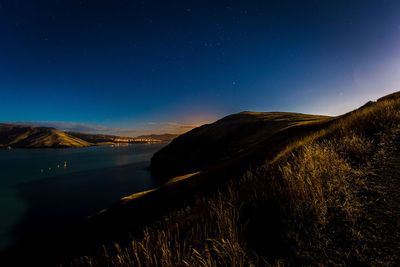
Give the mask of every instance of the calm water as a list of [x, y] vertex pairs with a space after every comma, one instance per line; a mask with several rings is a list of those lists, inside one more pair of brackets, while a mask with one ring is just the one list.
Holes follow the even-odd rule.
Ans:
[[42, 231], [50, 231], [54, 228], [74, 222], [109, 206], [123, 196], [155, 187], [156, 183], [146, 169], [149, 163], [151, 156], [165, 144], [137, 144], [115, 147], [108, 146], [64, 149], [17, 149], [9, 151], [0, 150], [0, 209], [2, 213], [0, 223], [0, 250], [8, 247], [16, 242], [39, 237]]

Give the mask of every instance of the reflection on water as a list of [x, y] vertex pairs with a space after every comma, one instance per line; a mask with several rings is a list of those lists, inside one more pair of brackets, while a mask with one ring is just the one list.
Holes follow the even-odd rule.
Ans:
[[136, 144], [125, 146], [108, 146], [66, 149], [24, 149], [0, 150], [0, 169], [1, 173], [0, 186], [0, 208], [5, 215], [0, 222], [0, 249], [8, 247], [17, 238], [24, 238], [40, 232], [40, 226], [42, 228], [50, 222], [54, 225], [59, 221], [85, 216], [109, 205], [125, 195], [155, 187], [150, 175], [144, 168], [148, 166], [150, 157], [165, 144], [157, 144]]

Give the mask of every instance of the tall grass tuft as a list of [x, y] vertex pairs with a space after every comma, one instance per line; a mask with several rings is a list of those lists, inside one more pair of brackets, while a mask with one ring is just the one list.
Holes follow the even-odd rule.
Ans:
[[247, 254], [244, 246], [240, 239], [240, 229], [238, 224], [239, 214], [239, 209], [234, 203], [236, 196], [218, 193], [216, 199], [197, 199], [196, 206], [197, 212], [202, 214], [194, 214], [191, 208], [175, 211], [165, 218], [162, 229], [152, 228], [147, 228], [142, 239], [133, 239], [130, 245], [122, 247], [115, 243], [115, 248], [106, 248], [96, 256], [79, 258], [72, 262], [72, 266], [255, 266]]

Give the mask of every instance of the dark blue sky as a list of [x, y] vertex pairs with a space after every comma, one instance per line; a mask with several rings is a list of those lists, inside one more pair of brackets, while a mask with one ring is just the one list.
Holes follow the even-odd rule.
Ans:
[[369, 100], [400, 89], [400, 1], [338, 1], [249, 1], [179, 1], [89, 0], [85, 1], [63, 0], [0, 0], [0, 90], [1, 94], [0, 121], [57, 121], [87, 123], [131, 129], [204, 123], [228, 114], [245, 110], [268, 111], [293, 111], [306, 113], [339, 114], [350, 110]]

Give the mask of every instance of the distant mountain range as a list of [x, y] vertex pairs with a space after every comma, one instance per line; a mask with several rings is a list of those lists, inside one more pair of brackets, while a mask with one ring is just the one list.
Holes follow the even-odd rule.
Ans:
[[170, 141], [178, 135], [166, 134], [158, 135], [140, 136], [135, 138], [129, 137], [123, 137], [110, 135], [94, 134], [90, 134], [75, 132], [65, 132], [49, 127], [38, 127], [26, 125], [8, 124], [4, 123], [0, 125], [0, 147], [7, 148], [55, 148], [78, 147], [82, 147], [98, 145], [110, 145], [118, 143], [136, 143], [161, 142]]

